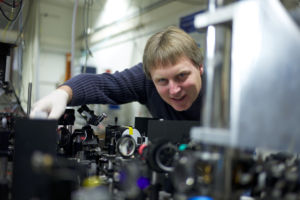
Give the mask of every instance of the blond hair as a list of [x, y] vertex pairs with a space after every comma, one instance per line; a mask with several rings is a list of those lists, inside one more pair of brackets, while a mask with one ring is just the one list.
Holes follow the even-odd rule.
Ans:
[[203, 61], [203, 57], [200, 49], [194, 39], [189, 35], [181, 29], [174, 26], [171, 26], [166, 29], [151, 36], [146, 45], [144, 50], [143, 61], [143, 68], [145, 73], [147, 77], [151, 79], [150, 71], [158, 66], [175, 65], [182, 56], [185, 56], [191, 60], [193, 64], [197, 67], [201, 66]]

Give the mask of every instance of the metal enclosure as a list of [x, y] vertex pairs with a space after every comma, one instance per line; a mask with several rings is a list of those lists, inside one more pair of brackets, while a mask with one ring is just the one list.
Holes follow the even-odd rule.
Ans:
[[[203, 14], [199, 14], [195, 19], [195, 26], [199, 29], [207, 28], [211, 25], [230, 24], [232, 29], [230, 67], [228, 75], [230, 89], [223, 95], [229, 95], [229, 105], [224, 105], [219, 101], [215, 101], [214, 97], [206, 98], [206, 101], [211, 101], [208, 110], [221, 114], [220, 110], [214, 110], [214, 108], [222, 106], [229, 109], [229, 118], [228, 127], [224, 126], [211, 126], [211, 124], [218, 124], [218, 121], [214, 121], [201, 128], [194, 128], [191, 132], [191, 137], [196, 140], [200, 140], [212, 143], [224, 144], [246, 148], [254, 148], [258, 147], [266, 149], [300, 153], [300, 77], [300, 32], [299, 28], [278, 0], [245, 0], [223, 7], [221, 7], [212, 12], [207, 12]], [[207, 58], [208, 62], [216, 61], [218, 57]], [[204, 112], [203, 118], [208, 117]], [[222, 95], [222, 90], [218, 92]]]

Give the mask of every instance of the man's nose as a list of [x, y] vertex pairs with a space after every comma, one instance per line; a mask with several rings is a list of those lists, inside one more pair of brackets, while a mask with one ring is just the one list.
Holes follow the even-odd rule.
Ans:
[[169, 84], [169, 92], [171, 95], [178, 94], [176, 93], [180, 92], [181, 89], [179, 84], [173, 81], [170, 81]]

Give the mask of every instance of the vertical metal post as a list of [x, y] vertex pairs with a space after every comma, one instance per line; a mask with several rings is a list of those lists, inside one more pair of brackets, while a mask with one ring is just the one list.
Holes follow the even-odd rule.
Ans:
[[73, 9], [72, 22], [71, 40], [71, 75], [72, 77], [72, 72], [74, 72], [74, 68], [75, 64], [74, 66], [75, 50], [76, 52], [75, 45], [75, 41], [76, 43], [75, 39], [76, 35], [75, 37], [76, 20], [78, 5], [78, 1], [80, 0], [75, 0], [74, 3]]
[[[225, 24], [211, 25], [207, 27], [206, 56], [205, 60], [206, 62], [206, 76], [207, 80], [206, 89], [206, 96], [204, 102], [204, 107], [202, 115], [202, 122], [203, 126], [213, 128], [229, 128], [229, 108], [230, 76], [230, 72], [231, 38], [231, 23]], [[208, 5], [208, 11], [213, 12], [218, 7], [223, 5], [226, 1], [214, 0], [209, 0]]]
[[[231, 23], [226, 23], [224, 24], [210, 25], [207, 27], [206, 46], [206, 55], [205, 59], [206, 65], [206, 94], [204, 102], [204, 107], [202, 115], [203, 126], [209, 128], [218, 128], [229, 129], [230, 103], [230, 76], [231, 54]], [[224, 150], [224, 163], [222, 171], [223, 176], [218, 178], [216, 185], [216, 194], [221, 194], [218, 198], [225, 200], [230, 200], [231, 196], [231, 149]], [[219, 0], [208, 0], [208, 12], [214, 12], [217, 8], [233, 1]]]
[[31, 103], [32, 89], [32, 82], [29, 82], [28, 85], [28, 93], [27, 108], [27, 116], [29, 116], [31, 111]]

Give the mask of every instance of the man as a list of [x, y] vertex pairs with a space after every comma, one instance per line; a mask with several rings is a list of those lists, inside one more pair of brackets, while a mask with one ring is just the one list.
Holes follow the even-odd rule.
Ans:
[[112, 74], [105, 73], [96, 75], [94, 74], [81, 74], [69, 80], [56, 90], [36, 103], [30, 117], [35, 117], [39, 111], [47, 112], [50, 118], [59, 118], [63, 113], [67, 104], [73, 106], [87, 104], [121, 104], [136, 101], [146, 105], [153, 117], [171, 120], [200, 120], [200, 112], [202, 101], [203, 92], [202, 91], [203, 57], [196, 43], [187, 33], [176, 27], [171, 26], [164, 30], [155, 34], [148, 40], [144, 51], [143, 62], [126, 70]]

